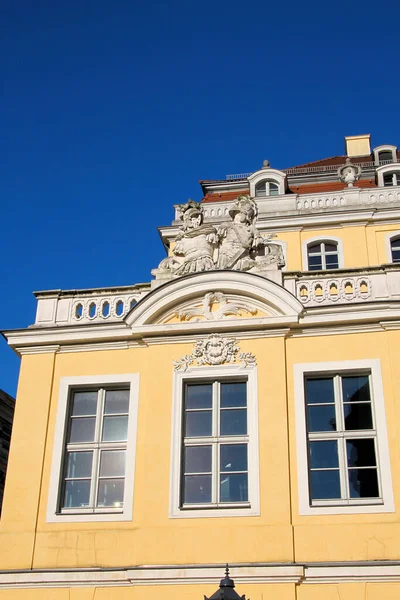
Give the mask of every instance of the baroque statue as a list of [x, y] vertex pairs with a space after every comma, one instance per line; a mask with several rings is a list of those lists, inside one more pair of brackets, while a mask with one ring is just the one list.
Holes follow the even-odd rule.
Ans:
[[159, 280], [167, 280], [189, 274], [207, 271], [228, 269], [258, 273], [271, 269], [279, 269], [285, 264], [281, 245], [270, 242], [274, 235], [262, 236], [256, 225], [256, 221], [258, 213], [256, 202], [247, 195], [239, 195], [229, 211], [230, 220], [215, 226], [203, 222], [204, 217], [202, 205], [192, 200], [178, 207], [179, 218], [182, 223], [172, 251], [172, 256], [164, 259], [152, 273]]

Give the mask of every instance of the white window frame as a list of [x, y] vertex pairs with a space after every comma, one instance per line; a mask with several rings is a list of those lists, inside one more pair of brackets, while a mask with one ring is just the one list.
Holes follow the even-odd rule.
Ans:
[[379, 158], [379, 154], [382, 152], [391, 152], [392, 156], [392, 158], [391, 162], [396, 162], [397, 154], [397, 147], [392, 145], [382, 145], [373, 149], [374, 159], [375, 165], [379, 166], [380, 165]]
[[[247, 178], [249, 182], [250, 192], [250, 197], [255, 198], [256, 196], [255, 191], [255, 187], [260, 183], [265, 180], [271, 181], [278, 185], [278, 195], [284, 195], [286, 190], [286, 184], [287, 176], [284, 172], [274, 169], [269, 168], [264, 168], [252, 174]], [[271, 198], [273, 199], [277, 196], [258, 196], [259, 199], [266, 198]]]
[[400, 263], [394, 263], [393, 260], [391, 243], [396, 239], [400, 239], [400, 230], [396, 231], [393, 231], [387, 234], [386, 237], [386, 250], [388, 261], [386, 262], [394, 264], [399, 264], [400, 266]]
[[[46, 521], [50, 523], [65, 522], [132, 521], [133, 515], [134, 472], [135, 464], [138, 407], [139, 387], [139, 373], [104, 375], [65, 377], [61, 378], [55, 430]], [[73, 513], [60, 513], [59, 508], [65, 450], [65, 436], [68, 424], [68, 414], [69, 399], [74, 389], [92, 386], [99, 387], [113, 385], [119, 386], [128, 385], [130, 390], [125, 475], [124, 497], [123, 506], [121, 512], [109, 512], [86, 513], [77, 511]]]
[[[227, 365], [225, 366], [194, 367], [184, 372], [175, 371], [173, 381], [172, 435], [171, 440], [171, 472], [169, 518], [231, 517], [252, 516], [260, 516], [259, 479], [258, 410], [257, 373], [257, 367], [246, 368], [236, 365]], [[184, 384], [194, 380], [220, 381], [233, 379], [231, 378], [247, 379], [247, 413], [248, 435], [248, 493], [249, 503], [245, 506], [217, 507], [213, 506], [201, 508], [181, 508], [180, 503], [181, 475], [182, 444], [183, 394]]]
[[307, 239], [302, 242], [302, 252], [303, 270], [308, 272], [308, 247], [317, 243], [333, 243], [337, 245], [338, 263], [338, 269], [344, 268], [344, 258], [343, 243], [342, 239], [338, 237], [332, 236], [327, 237], [315, 236]]
[[[256, 184], [255, 189], [255, 197], [257, 198], [261, 198], [279, 195], [280, 194], [279, 183], [280, 182], [270, 179], [263, 179]], [[265, 192], [266, 193], [261, 194], [257, 194], [257, 187], [262, 184], [264, 184]], [[270, 184], [271, 184], [275, 185], [277, 189], [277, 193], [273, 194], [271, 192], [270, 188]]]
[[397, 187], [400, 183], [400, 163], [395, 162], [393, 163], [387, 164], [376, 168], [376, 172], [377, 180], [378, 187], [384, 187], [388, 188], [393, 186], [384, 186], [384, 176], [388, 174], [395, 174], [397, 179]]
[[[394, 504], [385, 408], [382, 381], [380, 359], [361, 360], [318, 363], [303, 363], [294, 365], [294, 386], [296, 421], [296, 438], [299, 498], [299, 515], [344, 514], [386, 513], [395, 511]], [[331, 499], [323, 506], [319, 500], [317, 505], [311, 505], [309, 493], [308, 454], [305, 391], [305, 377], [326, 374], [356, 374], [361, 371], [371, 372], [371, 393], [376, 426], [377, 450], [377, 463], [383, 500], [378, 499], [379, 503], [361, 504], [332, 504]]]

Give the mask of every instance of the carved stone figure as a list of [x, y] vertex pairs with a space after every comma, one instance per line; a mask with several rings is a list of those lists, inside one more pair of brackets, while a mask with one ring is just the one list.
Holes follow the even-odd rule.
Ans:
[[188, 274], [219, 269], [229, 269], [261, 273], [285, 266], [281, 245], [269, 242], [273, 236], [263, 237], [256, 227], [255, 223], [258, 212], [256, 202], [247, 195], [240, 195], [229, 211], [231, 220], [221, 224], [217, 230], [212, 224], [203, 224], [203, 209], [202, 205], [191, 200], [177, 208], [182, 225], [176, 239], [176, 243], [172, 251], [173, 255], [161, 261], [157, 269], [151, 271], [159, 283]]
[[255, 261], [250, 255], [252, 250], [263, 243], [262, 237], [254, 226], [254, 221], [257, 215], [257, 207], [255, 203], [249, 196], [241, 195], [229, 211], [232, 221], [225, 223], [218, 228], [218, 235], [220, 243], [218, 255], [217, 268], [222, 269], [249, 270], [255, 265]]
[[183, 256], [183, 261], [174, 273], [178, 276], [198, 272], [213, 270], [215, 266], [213, 259], [214, 249], [218, 241], [216, 229], [211, 225], [202, 224], [203, 216], [201, 206], [190, 199], [187, 204], [182, 207], [181, 217], [183, 221], [183, 226], [182, 231], [176, 236], [176, 244], [172, 252], [177, 256]]
[[353, 187], [355, 182], [360, 178], [361, 174], [361, 168], [358, 166], [351, 163], [350, 158], [346, 158], [346, 164], [341, 166], [337, 171], [339, 179], [345, 183], [346, 183], [348, 187]]

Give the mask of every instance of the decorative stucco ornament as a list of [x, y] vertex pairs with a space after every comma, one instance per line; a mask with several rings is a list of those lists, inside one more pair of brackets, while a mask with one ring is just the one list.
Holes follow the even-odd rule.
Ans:
[[[205, 320], [220, 320], [224, 318], [236, 316], [240, 314], [243, 311], [247, 312], [254, 316], [257, 312], [257, 309], [253, 308], [243, 301], [239, 300], [230, 300], [221, 292], [210, 292], [205, 295], [203, 300], [201, 306], [197, 306], [180, 310], [177, 315], [181, 321], [188, 321], [193, 319], [194, 321]], [[214, 309], [214, 305], [219, 305], [215, 311]]]
[[346, 160], [346, 164], [341, 166], [337, 171], [338, 176], [341, 181], [347, 184], [348, 187], [353, 187], [355, 182], [360, 178], [361, 174], [361, 167], [357, 165], [352, 164], [349, 157]]
[[225, 222], [216, 227], [210, 224], [203, 224], [203, 206], [190, 199], [186, 204], [178, 206], [178, 215], [183, 224], [176, 238], [172, 256], [165, 259], [151, 273], [161, 282], [185, 275], [218, 269], [228, 269], [261, 273], [273, 269], [281, 269], [285, 263], [281, 246], [270, 242], [273, 236], [263, 237], [256, 226], [258, 210], [256, 202], [247, 195], [239, 195], [229, 210], [230, 221]]
[[200, 340], [196, 343], [191, 355], [184, 355], [181, 360], [174, 361], [174, 366], [176, 370], [185, 370], [194, 363], [198, 366], [208, 365], [209, 366], [217, 366], [226, 363], [230, 363], [241, 362], [243, 367], [256, 366], [256, 359], [254, 355], [250, 353], [241, 353], [234, 338], [228, 338], [224, 337], [219, 334], [211, 334], [205, 340]]

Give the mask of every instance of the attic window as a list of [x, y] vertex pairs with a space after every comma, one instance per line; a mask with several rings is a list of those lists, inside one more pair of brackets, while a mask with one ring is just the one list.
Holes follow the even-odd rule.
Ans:
[[275, 182], [271, 180], [263, 180], [256, 185], [255, 190], [255, 197], [264, 197], [268, 196], [279, 195], [279, 185]]
[[393, 160], [393, 155], [392, 151], [385, 151], [387, 150], [379, 152], [378, 156], [379, 158], [379, 164], [384, 164], [388, 162], [392, 162]]

